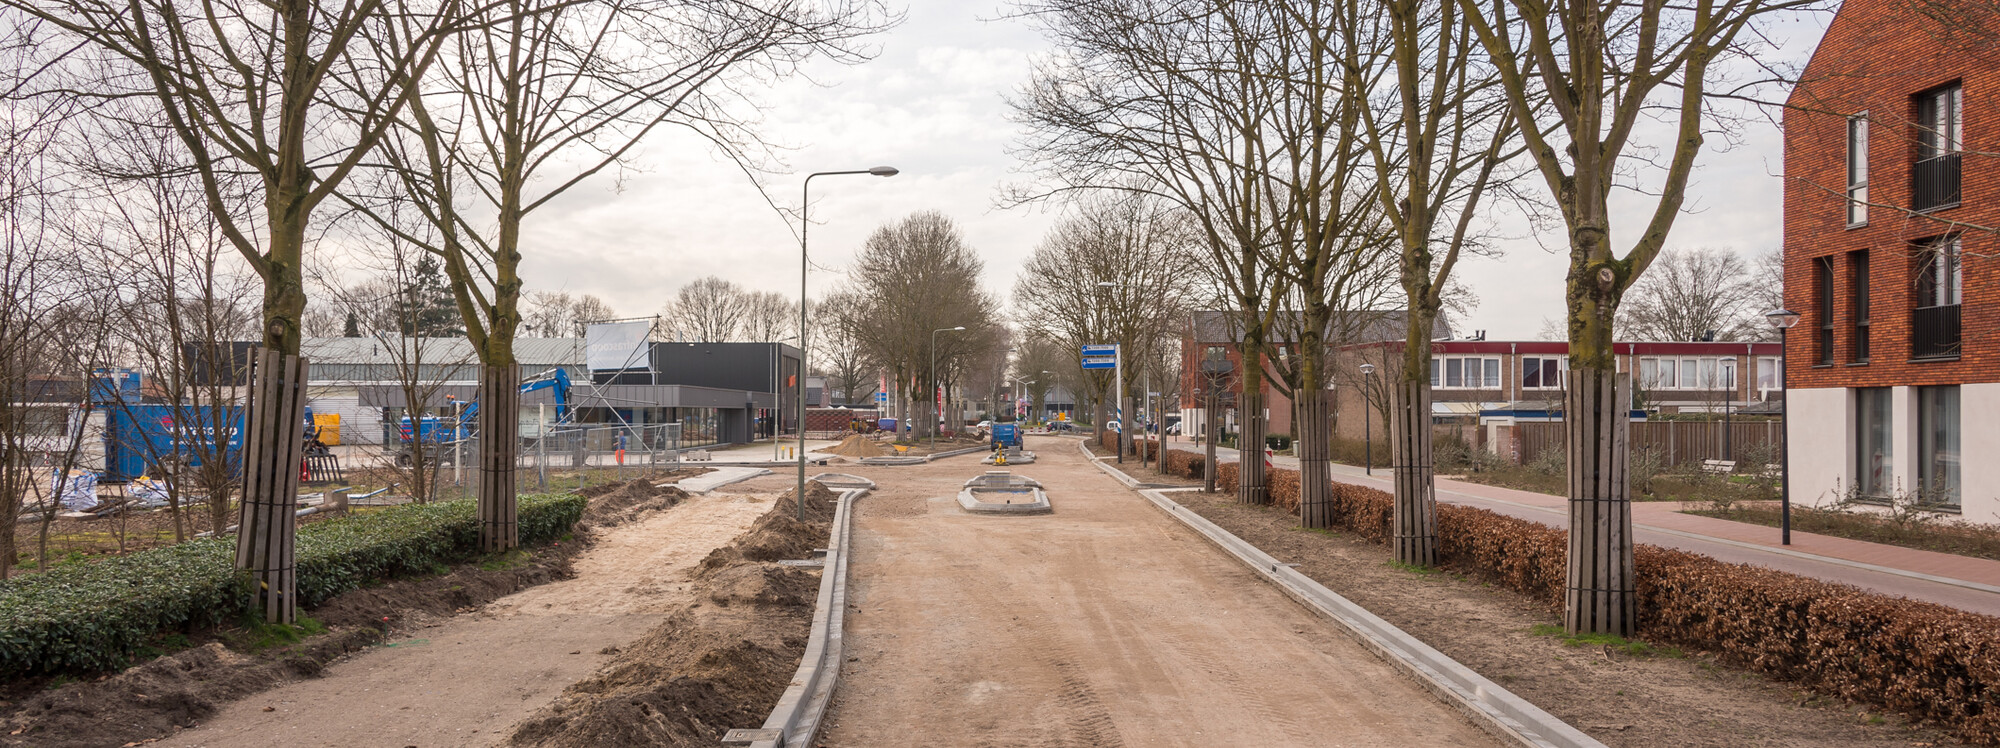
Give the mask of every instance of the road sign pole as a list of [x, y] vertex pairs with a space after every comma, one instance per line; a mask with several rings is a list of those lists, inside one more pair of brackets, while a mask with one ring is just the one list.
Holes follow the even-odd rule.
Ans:
[[1128, 425], [1124, 416], [1123, 407], [1125, 403], [1122, 373], [1122, 344], [1114, 343], [1114, 375], [1116, 387], [1116, 397], [1114, 411], [1114, 417], [1118, 424], [1117, 437], [1114, 441], [1114, 448], [1117, 454], [1117, 461], [1120, 465], [1124, 462], [1125, 444], [1128, 434], [1126, 433]]

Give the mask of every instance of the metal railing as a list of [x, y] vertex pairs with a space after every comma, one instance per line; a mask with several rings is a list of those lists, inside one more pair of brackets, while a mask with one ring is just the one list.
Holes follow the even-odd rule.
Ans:
[[1911, 357], [1916, 359], [1933, 358], [1953, 358], [1959, 355], [1961, 342], [1960, 305], [1917, 307], [1912, 314]]
[[1912, 209], [1919, 211], [1929, 210], [1957, 205], [1961, 199], [1961, 156], [1957, 154], [1945, 154], [1915, 161], [1912, 170]]

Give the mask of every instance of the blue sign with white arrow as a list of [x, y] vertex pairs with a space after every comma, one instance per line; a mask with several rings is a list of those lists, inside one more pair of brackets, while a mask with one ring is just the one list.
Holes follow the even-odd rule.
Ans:
[[1081, 345], [1081, 354], [1082, 368], [1086, 370], [1094, 370], [1113, 369], [1117, 368], [1119, 350], [1116, 344], [1107, 345]]

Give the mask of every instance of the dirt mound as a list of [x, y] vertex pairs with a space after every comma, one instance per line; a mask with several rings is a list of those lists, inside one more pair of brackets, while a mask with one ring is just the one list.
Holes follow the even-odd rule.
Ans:
[[834, 447], [820, 451], [832, 454], [859, 458], [879, 456], [887, 454], [875, 441], [866, 436], [860, 435], [854, 435], [847, 438]]
[[596, 674], [567, 688], [555, 702], [517, 725], [509, 744], [561, 748], [613, 745], [712, 746], [731, 728], [759, 726], [787, 687], [805, 648], [819, 582], [818, 573], [774, 563], [781, 558], [801, 558], [825, 543], [837, 495], [817, 483], [808, 484], [806, 522], [796, 520], [797, 504], [783, 498], [742, 537], [706, 557], [695, 577], [696, 601], [672, 614], [659, 627], [623, 650]]
[[636, 479], [631, 481], [594, 486], [584, 490], [582, 494], [591, 499], [579, 525], [584, 530], [616, 526], [653, 512], [669, 508], [687, 499], [687, 495], [682, 489], [671, 485], [659, 487], [650, 479]]

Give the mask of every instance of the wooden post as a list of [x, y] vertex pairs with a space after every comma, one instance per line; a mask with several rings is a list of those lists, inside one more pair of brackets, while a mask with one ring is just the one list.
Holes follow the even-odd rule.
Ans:
[[252, 355], [243, 449], [243, 499], [240, 503], [235, 568], [248, 573], [253, 603], [267, 623], [292, 624], [296, 619], [295, 516], [303, 455], [306, 359], [261, 347]]
[[517, 502], [514, 457], [519, 435], [519, 392], [520, 370], [518, 364], [482, 366], [479, 392], [480, 470], [476, 514], [479, 521], [481, 549], [489, 553], [506, 551], [518, 545]]
[[1636, 595], [1628, 455], [1630, 393], [1629, 376], [1598, 368], [1573, 368], [1565, 409], [1570, 527], [1565, 608], [1565, 627], [1571, 633], [1609, 633], [1630, 638], [1636, 630]]
[[1300, 521], [1302, 526], [1313, 529], [1327, 529], [1333, 527], [1332, 494], [1330, 467], [1331, 406], [1329, 399], [1332, 393], [1307, 383], [1296, 390], [1299, 418], [1294, 433], [1294, 443], [1299, 461]]
[[1392, 506], [1393, 551], [1396, 561], [1416, 566], [1428, 567], [1437, 564], [1437, 532], [1432, 453], [1431, 394], [1427, 381], [1404, 377], [1398, 380], [1392, 396], [1391, 449], [1394, 479], [1394, 496]]

